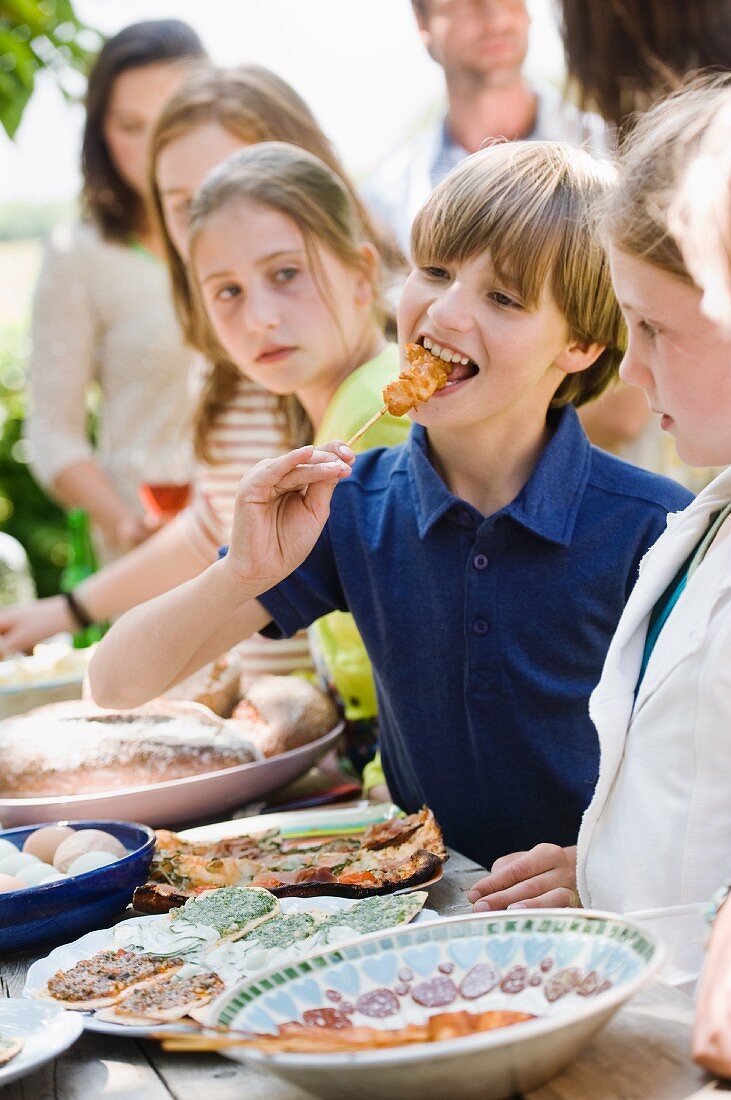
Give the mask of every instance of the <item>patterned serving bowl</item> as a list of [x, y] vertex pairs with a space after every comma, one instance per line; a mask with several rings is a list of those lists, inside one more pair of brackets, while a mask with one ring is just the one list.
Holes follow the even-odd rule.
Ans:
[[457, 917], [366, 936], [355, 942], [312, 955], [236, 986], [215, 1003], [208, 1020], [216, 1025], [258, 1033], [274, 1033], [280, 1024], [316, 1020], [323, 1009], [322, 1022], [340, 1017], [354, 1026], [397, 1028], [421, 1022], [433, 1014], [462, 1010], [474, 1013], [508, 1009], [535, 1015], [536, 1019], [455, 1039], [349, 1053], [265, 1053], [250, 1045], [229, 1049], [226, 1056], [282, 1077], [318, 1096], [340, 1100], [343, 1096], [424, 1100], [463, 1097], [497, 1100], [537, 1086], [565, 1068], [608, 1019], [660, 966], [664, 952], [657, 939], [639, 925], [609, 913], [569, 910], [541, 910]]

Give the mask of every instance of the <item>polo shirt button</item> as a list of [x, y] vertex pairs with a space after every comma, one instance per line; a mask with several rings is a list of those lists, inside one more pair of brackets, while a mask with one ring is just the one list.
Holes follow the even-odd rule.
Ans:
[[489, 624], [485, 618], [476, 618], [473, 623], [473, 632], [477, 635], [481, 636], [486, 634], [489, 630]]
[[460, 510], [458, 513], [458, 521], [461, 526], [466, 527], [470, 527], [473, 525], [473, 521], [472, 516], [470, 512], [466, 510]]
[[482, 571], [487, 567], [488, 563], [488, 559], [486, 555], [482, 554], [477, 554], [473, 559], [473, 565], [477, 571]]

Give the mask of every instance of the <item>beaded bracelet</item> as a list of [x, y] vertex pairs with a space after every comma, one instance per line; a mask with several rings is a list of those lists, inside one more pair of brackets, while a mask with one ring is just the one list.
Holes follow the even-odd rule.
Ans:
[[65, 599], [72, 616], [80, 628], [84, 629], [94, 625], [94, 621], [89, 614], [73, 591], [69, 591], [62, 593]]

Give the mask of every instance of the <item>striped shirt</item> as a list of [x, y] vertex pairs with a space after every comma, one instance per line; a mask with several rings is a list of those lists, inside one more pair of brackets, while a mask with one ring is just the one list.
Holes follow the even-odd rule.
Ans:
[[[177, 520], [191, 548], [208, 563], [216, 561], [218, 548], [229, 542], [237, 487], [242, 477], [259, 461], [278, 456], [290, 449], [285, 417], [278, 398], [242, 376], [229, 403], [219, 411], [211, 426], [207, 444], [212, 461], [200, 463], [196, 470], [193, 499]], [[273, 641], [257, 635], [236, 647], [244, 663], [244, 678], [248, 680], [263, 674], [288, 674], [297, 670], [312, 670], [312, 664], [306, 632], [302, 632], [289, 640]]]

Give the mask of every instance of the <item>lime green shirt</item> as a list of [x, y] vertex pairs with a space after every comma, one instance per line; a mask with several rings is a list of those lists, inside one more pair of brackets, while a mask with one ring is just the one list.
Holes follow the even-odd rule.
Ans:
[[[314, 623], [309, 632], [310, 642], [317, 668], [336, 689], [343, 702], [347, 719], [354, 720], [373, 718], [377, 713], [376, 695], [370, 663], [351, 614], [334, 612]], [[396, 379], [399, 373], [398, 347], [389, 343], [381, 353], [349, 375], [334, 394], [315, 437], [315, 445], [334, 439], [348, 440], [383, 405], [382, 390], [386, 384]], [[404, 442], [410, 429], [410, 421], [407, 417], [396, 418], [387, 412], [356, 444], [353, 450], [360, 452], [376, 447], [392, 446]]]

